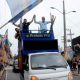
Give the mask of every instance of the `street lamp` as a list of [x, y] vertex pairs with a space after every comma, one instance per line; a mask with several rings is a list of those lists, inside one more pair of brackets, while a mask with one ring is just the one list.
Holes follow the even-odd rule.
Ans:
[[[55, 7], [51, 7], [49, 8], [54, 9], [58, 11], [62, 14], [64, 13], [62, 12], [56, 8]], [[66, 13], [64, 14], [67, 14], [73, 12], [77, 12], [75, 11], [70, 11]]]
[[62, 12], [56, 8], [55, 7], [51, 7], [49, 8], [54, 9], [58, 11], [62, 14], [64, 13]]
[[67, 14], [73, 12], [77, 12], [75, 11], [71, 11], [67, 13], [65, 13], [65, 5], [64, 0], [63, 1], [63, 12], [62, 12], [56, 8], [54, 7], [50, 7], [51, 9], [55, 9], [61, 13], [62, 15], [63, 13], [63, 20], [64, 32], [64, 56], [67, 60], [67, 45], [66, 32], [66, 19], [65, 14]]

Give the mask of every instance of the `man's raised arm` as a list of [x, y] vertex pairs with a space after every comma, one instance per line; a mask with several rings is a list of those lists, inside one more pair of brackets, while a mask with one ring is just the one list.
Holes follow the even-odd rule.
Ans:
[[57, 16], [55, 16], [50, 13], [50, 15], [51, 23], [54, 24], [56, 17]]
[[34, 22], [38, 24], [40, 23], [36, 21], [36, 15], [34, 15], [33, 18]]
[[13, 24], [14, 26], [19, 27], [21, 26], [14, 23]]
[[30, 22], [31, 23], [32, 23], [34, 19], [34, 15], [32, 19]]

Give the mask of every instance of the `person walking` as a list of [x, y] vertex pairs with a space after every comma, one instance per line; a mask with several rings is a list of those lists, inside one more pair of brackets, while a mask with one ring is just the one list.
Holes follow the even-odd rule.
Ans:
[[75, 60], [76, 59], [73, 59], [72, 64], [73, 70], [76, 70], [76, 66], [77, 64]]
[[0, 71], [4, 69], [4, 64], [2, 58], [0, 61]]

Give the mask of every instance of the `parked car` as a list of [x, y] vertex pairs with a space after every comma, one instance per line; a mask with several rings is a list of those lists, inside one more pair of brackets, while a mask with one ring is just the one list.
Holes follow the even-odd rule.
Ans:
[[18, 63], [18, 59], [16, 59], [15, 61], [14, 59], [13, 66], [13, 72], [15, 72], [19, 71]]

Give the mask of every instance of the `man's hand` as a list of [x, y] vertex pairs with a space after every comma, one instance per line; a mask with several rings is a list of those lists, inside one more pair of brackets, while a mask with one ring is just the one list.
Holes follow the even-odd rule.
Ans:
[[13, 26], [15, 24], [13, 21]]
[[51, 22], [54, 22], [56, 18], [56, 16], [52, 15], [51, 16]]
[[34, 15], [33, 18], [36, 18], [36, 15]]
[[36, 15], [34, 15], [33, 18], [34, 22], [36, 22]]
[[12, 24], [17, 27], [20, 27], [20, 24], [18, 25], [13, 22]]

